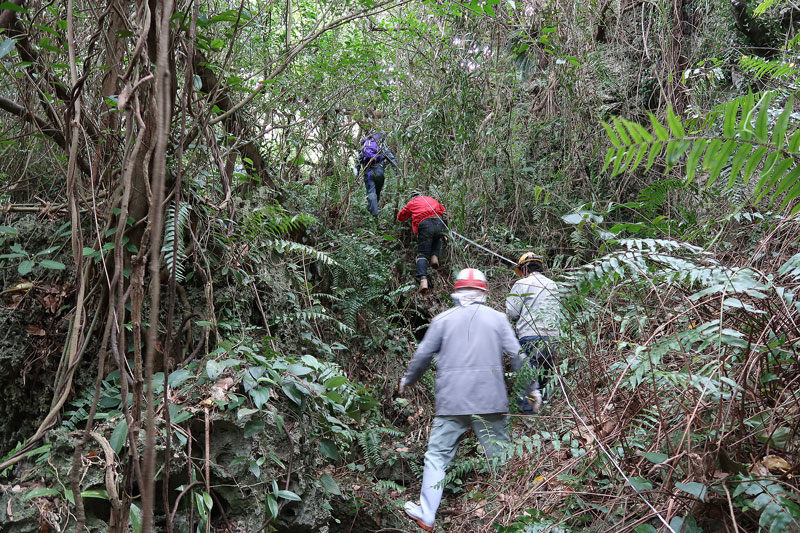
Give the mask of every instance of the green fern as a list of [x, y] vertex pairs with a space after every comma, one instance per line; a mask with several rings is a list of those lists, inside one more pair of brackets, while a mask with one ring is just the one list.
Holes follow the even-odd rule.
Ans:
[[405, 491], [405, 487], [402, 486], [393, 481], [389, 480], [379, 480], [375, 485], [375, 489], [380, 492], [394, 491], [395, 492], [401, 493]]
[[[690, 121], [685, 124], [669, 108], [667, 112], [667, 127], [661, 124], [654, 115], [650, 115], [652, 131], [637, 123], [621, 118], [614, 118], [611, 124], [602, 123], [613, 146], [608, 150], [604, 170], [612, 167], [612, 176], [641, 169], [650, 170], [658, 156], [663, 153], [667, 171], [674, 168], [686, 154], [686, 182], [691, 183], [699, 170], [708, 172], [705, 188], [711, 187], [726, 167], [730, 167], [726, 188], [731, 188], [740, 178], [747, 185], [756, 174], [758, 178], [753, 194], [755, 202], [759, 202], [771, 193], [771, 203], [782, 195], [781, 210], [800, 196], [800, 128], [796, 128], [792, 119], [793, 97], [788, 99], [782, 110], [773, 110], [770, 105], [777, 93], [767, 91], [756, 101], [752, 94], [729, 102], [697, 124]], [[722, 131], [718, 134], [714, 127], [721, 115]], [[800, 210], [798, 205], [792, 211]]]
[[381, 436], [386, 435], [395, 438], [401, 437], [405, 434], [401, 431], [385, 427], [375, 426], [366, 429], [358, 433], [356, 437], [368, 466], [374, 468], [382, 464], [384, 460], [382, 455], [383, 449]]
[[164, 264], [168, 271], [175, 276], [175, 280], [179, 283], [183, 282], [185, 278], [185, 269], [187, 256], [183, 236], [185, 229], [188, 224], [191, 211], [191, 206], [186, 203], [182, 203], [177, 211], [174, 202], [168, 207], [165, 225], [165, 231], [163, 245], [161, 250]]
[[274, 325], [287, 322], [303, 321], [307, 322], [316, 321], [323, 321], [332, 323], [340, 332], [347, 334], [353, 334], [353, 329], [335, 318], [326, 313], [324, 309], [322, 311], [316, 310], [311, 311], [305, 310], [279, 315], [270, 323]]
[[774, 79], [786, 78], [793, 80], [797, 79], [800, 74], [800, 68], [793, 62], [782, 60], [770, 60], [755, 56], [742, 56], [739, 61], [739, 65], [742, 70], [757, 79], [766, 77]]

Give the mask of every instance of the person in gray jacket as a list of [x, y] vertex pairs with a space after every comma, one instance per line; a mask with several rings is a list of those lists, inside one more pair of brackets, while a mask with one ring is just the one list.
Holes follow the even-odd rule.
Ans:
[[532, 367], [533, 377], [525, 386], [524, 394], [517, 399], [521, 411], [525, 413], [536, 412], [542, 402], [546, 400], [549, 392], [547, 385], [554, 369], [554, 365], [551, 347], [559, 339], [560, 304], [558, 298], [558, 289], [557, 284], [543, 274], [544, 262], [542, 257], [528, 251], [519, 258], [515, 272], [522, 277], [514, 285], [506, 300], [506, 312], [510, 320], [516, 322], [516, 329], [519, 340], [527, 356], [527, 363]]
[[434, 317], [399, 386], [400, 393], [417, 382], [429, 367], [435, 353], [437, 370], [435, 385], [435, 416], [425, 457], [420, 503], [406, 502], [404, 511], [426, 531], [432, 530], [442, 495], [446, 469], [456, 454], [459, 437], [471, 426], [489, 458], [500, 455], [504, 449], [502, 443], [508, 441], [506, 415], [509, 405], [504, 377], [503, 352], [510, 354], [513, 371], [521, 368], [520, 345], [506, 316], [485, 305], [487, 286], [485, 277], [479, 270], [468, 268], [458, 273], [453, 296], [456, 306]]

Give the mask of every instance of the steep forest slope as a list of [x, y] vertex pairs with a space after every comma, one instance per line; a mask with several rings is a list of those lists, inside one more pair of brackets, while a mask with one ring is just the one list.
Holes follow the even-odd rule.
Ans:
[[[445, 531], [556, 532], [587, 531], [800, 531], [799, 451], [800, 235], [800, 120], [796, 109], [798, 9], [793, 2], [502, 0], [442, 1], [182, 0], [10, 0], [0, 8], [0, 531], [411, 531], [402, 503], [416, 498], [433, 409], [433, 375], [403, 397], [396, 386], [432, 317], [449, 306], [454, 274], [464, 267], [481, 268], [489, 278], [489, 304], [500, 310], [515, 278], [512, 262], [526, 250], [541, 254], [560, 289], [564, 315], [552, 399], [537, 416], [512, 415], [512, 446], [503, 468], [491, 468], [473, 435], [464, 440], [448, 475], [437, 527]], [[418, 295], [414, 278], [415, 238], [395, 217], [415, 188], [447, 206], [448, 240], [429, 295]], [[400, 165], [388, 175], [377, 218], [367, 213], [362, 175], [353, 172], [359, 139], [370, 130], [383, 132]]]

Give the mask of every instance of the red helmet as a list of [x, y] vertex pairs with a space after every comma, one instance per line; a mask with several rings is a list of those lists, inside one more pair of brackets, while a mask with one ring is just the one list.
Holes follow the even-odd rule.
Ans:
[[486, 280], [485, 275], [479, 270], [471, 268], [467, 268], [460, 271], [457, 276], [455, 284], [455, 289], [468, 288], [473, 288], [485, 291], [489, 289]]

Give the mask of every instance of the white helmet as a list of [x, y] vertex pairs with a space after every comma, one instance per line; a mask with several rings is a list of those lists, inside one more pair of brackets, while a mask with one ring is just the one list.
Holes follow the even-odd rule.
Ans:
[[489, 289], [486, 281], [485, 275], [479, 270], [471, 268], [467, 268], [460, 271], [457, 276], [454, 289], [471, 288], [479, 289], [485, 291]]

